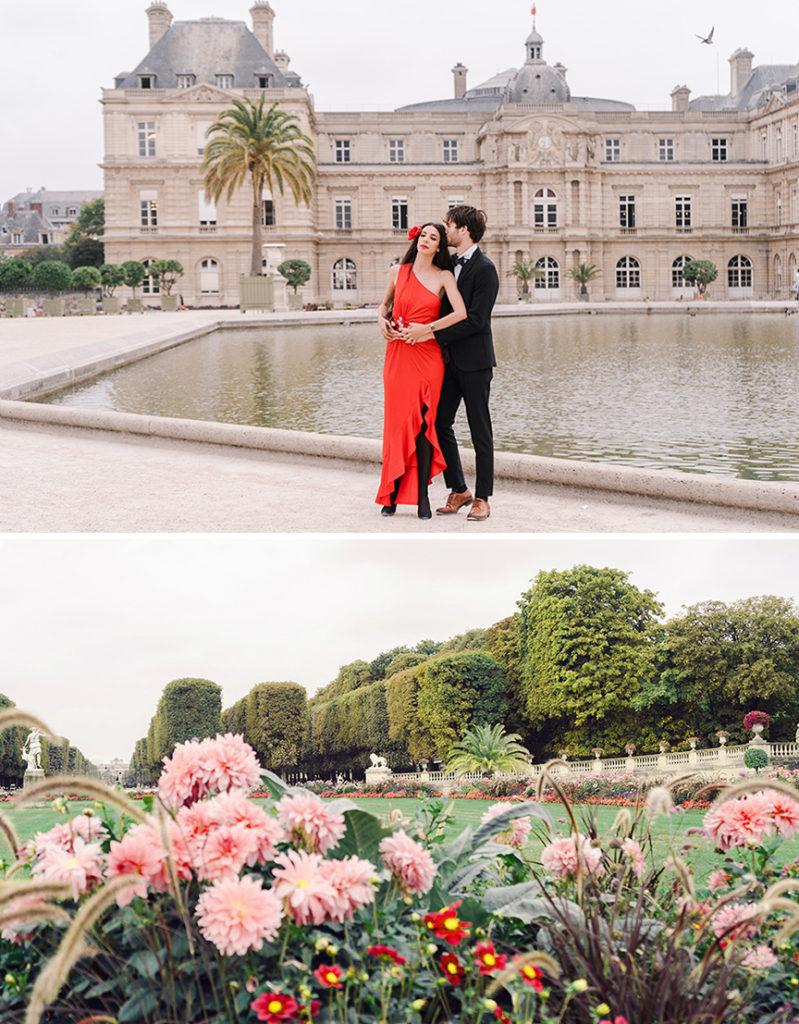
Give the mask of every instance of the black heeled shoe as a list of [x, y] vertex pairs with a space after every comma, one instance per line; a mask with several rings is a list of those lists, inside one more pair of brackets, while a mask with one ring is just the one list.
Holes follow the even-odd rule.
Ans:
[[396, 504], [392, 504], [387, 506], [383, 506], [381, 509], [381, 516], [393, 516], [396, 511]]
[[432, 518], [432, 513], [429, 501], [426, 497], [425, 499], [419, 501], [418, 510], [417, 512], [418, 518], [425, 520]]

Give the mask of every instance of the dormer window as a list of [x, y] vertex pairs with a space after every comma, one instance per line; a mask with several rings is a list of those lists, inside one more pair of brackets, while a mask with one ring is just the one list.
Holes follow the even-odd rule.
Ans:
[[177, 84], [178, 88], [185, 89], [192, 87], [195, 82], [195, 74], [179, 74], [177, 77]]
[[139, 75], [139, 85], [141, 89], [154, 89], [155, 85], [156, 75]]
[[271, 88], [272, 82], [272, 76], [263, 74], [256, 74], [256, 88], [265, 89]]
[[219, 88], [224, 89], [229, 89], [233, 88], [233, 74], [216, 74], [216, 83]]

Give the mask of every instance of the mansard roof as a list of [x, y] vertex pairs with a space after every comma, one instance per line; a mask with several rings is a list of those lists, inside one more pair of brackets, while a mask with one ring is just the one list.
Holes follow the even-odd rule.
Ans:
[[752, 110], [766, 103], [773, 93], [789, 93], [796, 90], [799, 79], [799, 65], [762, 65], [754, 68], [749, 78], [737, 96], [725, 95], [709, 95], [699, 96], [689, 102], [689, 109], [709, 111], [737, 111]]
[[296, 87], [301, 83], [296, 73], [284, 74], [243, 21], [233, 21], [220, 18], [205, 18], [191, 21], [174, 21], [133, 72], [122, 72], [116, 79], [116, 87], [124, 89], [139, 88], [141, 75], [155, 75], [154, 87], [170, 89], [178, 87], [178, 75], [193, 74], [195, 83], [215, 83], [219, 74], [233, 74], [233, 87], [238, 88], [254, 88], [256, 76], [270, 75], [274, 88]]

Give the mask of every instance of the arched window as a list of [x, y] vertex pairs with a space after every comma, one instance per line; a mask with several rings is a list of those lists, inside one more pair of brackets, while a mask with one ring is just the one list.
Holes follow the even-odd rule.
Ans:
[[736, 255], [728, 262], [728, 288], [752, 288], [752, 264], [750, 259], [744, 255]]
[[219, 264], [214, 258], [208, 258], [201, 261], [200, 266], [200, 290], [202, 294], [215, 294], [219, 292]]
[[142, 261], [142, 265], [145, 269], [146, 273], [141, 285], [142, 289], [142, 294], [147, 295], [155, 295], [160, 293], [159, 279], [149, 274], [149, 268], [155, 260], [147, 259]]
[[672, 264], [672, 287], [676, 289], [685, 289], [692, 288], [684, 278], [682, 272], [686, 264], [693, 258], [687, 255], [683, 255], [676, 258]]
[[353, 291], [357, 290], [357, 270], [355, 262], [348, 258], [342, 258], [334, 262], [332, 269], [332, 283], [333, 291]]
[[557, 197], [555, 192], [548, 188], [541, 188], [534, 193], [534, 230], [553, 229], [557, 227]]
[[535, 264], [536, 268], [543, 271], [543, 275], [534, 279], [535, 288], [551, 290], [560, 288], [559, 273], [559, 264], [553, 257], [547, 256], [538, 259]]
[[616, 263], [616, 287], [621, 289], [632, 288], [641, 288], [641, 282], [640, 264], [636, 258], [629, 256], [624, 256]]

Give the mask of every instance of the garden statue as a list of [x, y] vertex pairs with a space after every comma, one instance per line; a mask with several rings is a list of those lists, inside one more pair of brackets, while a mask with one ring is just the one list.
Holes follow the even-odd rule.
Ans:
[[387, 759], [383, 756], [370, 753], [370, 762], [372, 768], [384, 769], [388, 769]]
[[33, 727], [30, 731], [25, 741], [22, 752], [22, 756], [26, 763], [26, 773], [33, 771], [39, 772], [42, 770], [41, 761], [41, 730]]

